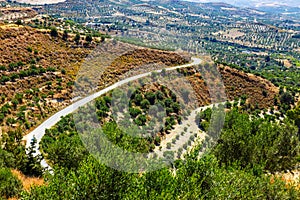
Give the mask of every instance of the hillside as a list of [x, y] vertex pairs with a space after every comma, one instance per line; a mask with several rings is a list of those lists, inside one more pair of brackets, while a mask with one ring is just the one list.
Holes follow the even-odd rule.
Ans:
[[[89, 62], [85, 59], [96, 47], [97, 40], [90, 44], [78, 45], [74, 42], [74, 35], [69, 33], [67, 42], [62, 39], [62, 33], [59, 31], [57, 36], [51, 36], [51, 31], [43, 29], [36, 29], [20, 25], [9, 24], [0, 26], [0, 49], [1, 57], [0, 61], [1, 71], [1, 115], [0, 117], [2, 126], [4, 132], [21, 126], [24, 132], [33, 128], [49, 115], [69, 104], [72, 98], [73, 84], [78, 70], [84, 68], [84, 62]], [[186, 59], [175, 53], [136, 47], [121, 42], [119, 47], [122, 46], [126, 49], [130, 46], [131, 51], [118, 58], [109, 66], [108, 71], [103, 74], [103, 78], [97, 86], [101, 88], [104, 85], [110, 84], [116, 81], [118, 76], [140, 65], [151, 63], [159, 63], [171, 66], [187, 62]], [[99, 81], [98, 73], [101, 72], [99, 65], [94, 65], [95, 70], [90, 69], [94, 78]], [[81, 36], [82, 41], [85, 36]]]
[[[299, 199], [299, 192], [269, 173], [279, 173], [285, 170], [294, 170], [297, 166], [300, 154], [299, 129], [299, 107], [294, 109], [293, 93], [289, 93], [287, 88], [279, 88], [269, 81], [257, 75], [246, 73], [233, 65], [212, 61], [210, 56], [190, 54], [183, 51], [168, 51], [148, 48], [121, 42], [99, 32], [78, 25], [71, 21], [41, 17], [37, 20], [30, 21], [28, 26], [23, 22], [17, 24], [5, 23], [0, 25], [0, 87], [1, 91], [0, 108], [0, 180], [4, 180], [0, 188], [0, 198], [49, 199], [99, 199], [99, 195], [105, 199], [200, 199], [225, 199], [229, 196], [238, 199], [248, 198], [259, 199]], [[88, 139], [95, 143], [96, 149], [106, 152], [106, 146], [101, 144], [98, 135], [102, 131], [112, 143], [131, 152], [154, 153], [153, 156], [161, 156], [169, 162], [171, 157], [176, 159], [167, 166], [155, 171], [139, 168], [137, 173], [126, 173], [96, 160], [88, 151], [77, 131], [92, 124], [93, 131], [87, 132]], [[107, 88], [112, 84], [137, 74], [187, 63], [200, 57], [203, 62], [195, 68], [190, 67], [169, 71], [164, 70], [131, 82], [125, 89], [115, 89], [115, 95], [121, 97], [113, 108], [112, 93], [108, 93], [95, 99], [97, 119], [82, 123], [75, 123], [72, 114], [59, 118], [53, 114], [72, 103], [75, 98]], [[31, 145], [26, 152], [22, 140], [23, 136], [35, 128], [49, 116], [61, 120], [51, 128], [37, 131], [45, 133], [39, 146], [46, 162], [54, 169], [54, 175], [44, 176], [44, 172], [40, 164], [42, 156], [34, 157], [36, 141], [29, 139]], [[206, 141], [208, 133], [214, 133], [219, 136], [214, 145], [203, 158], [201, 153], [208, 143], [198, 143], [200, 138]], [[217, 123], [222, 122], [221, 117], [225, 119], [222, 130], [209, 129], [209, 122], [213, 117], [217, 117]], [[219, 103], [227, 100], [225, 112], [218, 112], [217, 108], [223, 106], [205, 106], [213, 103], [212, 98], [217, 98]], [[79, 109], [84, 111], [79, 117], [84, 120], [92, 116], [87, 106]], [[123, 95], [128, 95], [128, 91], [133, 92], [128, 104], [128, 109], [122, 105]], [[197, 107], [206, 105], [195, 113], [191, 104], [194, 97], [192, 91], [198, 101]], [[166, 116], [159, 115], [158, 108], [153, 105], [159, 102], [166, 111]], [[159, 80], [159, 75], [164, 76], [170, 85], [168, 88], [164, 82], [152, 83], [151, 80]], [[145, 137], [135, 137], [141, 128], [146, 133], [152, 135]], [[180, 82], [182, 76], [192, 87], [191, 91]], [[130, 159], [130, 166], [135, 162], [123, 154], [117, 154], [123, 160]], [[119, 161], [112, 159], [107, 153], [106, 158], [116, 166]], [[101, 131], [95, 127], [100, 123], [102, 127]], [[140, 87], [132, 87], [134, 83], [138, 83]], [[153, 122], [159, 122], [158, 130]], [[115, 117], [120, 117], [122, 121], [117, 121]], [[32, 184], [37, 185], [29, 189]]]
[[[5, 126], [12, 127], [16, 126], [17, 121], [21, 120], [21, 124], [25, 123], [26, 129], [36, 125], [38, 121], [69, 103], [63, 100], [69, 100], [72, 89], [72, 74], [76, 73], [80, 65], [91, 50], [88, 48], [78, 47], [72, 48], [69, 43], [67, 43], [59, 37], [54, 37], [50, 36], [49, 31], [43, 31], [27, 27], [10, 24], [11, 25], [4, 25], [0, 27], [0, 35], [1, 39], [0, 44], [1, 57], [0, 61], [1, 69], [1, 110], [5, 117], [5, 121], [2, 116], [1, 122]], [[10, 118], [10, 123], [6, 120]]]
[[234, 100], [234, 97], [246, 95], [247, 97], [247, 103], [255, 107], [260, 108], [269, 108], [274, 106], [275, 98], [277, 98], [279, 94], [279, 88], [277, 87], [269, 81], [258, 76], [248, 73], [242, 72], [236, 69], [225, 66], [220, 66], [221, 73], [226, 89], [227, 96], [230, 100]]
[[[109, 63], [104, 72], [99, 64], [92, 64], [88, 61], [94, 61], [95, 53], [104, 53], [105, 49], [98, 49], [91, 54], [96, 44], [91, 44], [87, 46], [76, 45], [73, 41], [72, 34], [69, 35], [68, 41], [63, 41], [61, 32], [57, 37], [50, 36], [50, 30], [43, 30], [31, 28], [27, 26], [7, 25], [3, 25], [0, 29], [0, 52], [2, 56], [0, 60], [1, 72], [1, 109], [2, 113], [1, 118], [3, 130], [7, 131], [9, 127], [25, 126], [24, 131], [31, 129], [50, 114], [68, 105], [74, 96], [72, 87], [75, 76], [79, 69], [82, 70], [88, 69], [89, 76], [98, 83], [84, 86], [82, 91], [90, 91], [95, 88], [88, 88], [92, 86], [100, 88], [113, 83], [123, 75], [139, 66], [147, 66], [152, 63], [161, 64], [168, 66], [180, 65], [187, 62], [189, 58], [172, 52], [143, 48], [123, 43], [118, 44], [118, 53], [114, 52], [106, 52], [107, 56], [117, 56], [112, 63]], [[257, 105], [262, 108], [266, 108], [274, 105], [274, 97], [278, 94], [278, 90], [269, 82], [261, 78], [232, 69], [228, 67], [221, 67], [221, 73], [226, 90], [227, 98], [231, 100], [235, 98], [239, 98], [243, 95], [247, 95], [249, 103], [253, 106]], [[189, 77], [199, 100], [199, 105], [207, 105], [210, 101], [210, 96], [204, 82], [201, 78], [201, 74], [195, 73]], [[124, 49], [120, 56], [121, 49]], [[101, 75], [100, 82], [98, 76]], [[108, 42], [107, 46], [112, 45]]]
[[19, 20], [23, 19], [28, 19], [33, 17], [37, 15], [38, 13], [34, 10], [30, 8], [14, 7], [9, 7], [7, 8], [0, 8], [0, 22], [3, 21], [14, 21], [19, 19]]
[[[255, 109], [269, 108], [274, 106], [276, 101], [275, 99], [278, 99], [279, 95], [279, 88], [277, 87], [269, 81], [253, 74], [244, 72], [228, 66], [220, 65], [217, 66], [211, 63], [209, 64], [203, 64], [205, 70], [190, 69], [181, 69], [181, 73], [185, 74], [190, 83], [191, 84], [197, 98], [199, 106], [203, 106], [211, 104], [211, 97], [220, 102], [228, 100], [231, 101], [236, 100], [242, 98], [249, 107], [250, 108]], [[214, 69], [217, 68], [219, 72], [217, 74], [214, 70], [210, 71], [209, 69]], [[221, 91], [220, 93], [221, 88], [225, 90], [225, 94]], [[214, 97], [214, 94], [219, 95], [218, 97]], [[206, 74], [201, 74], [200, 71], [201, 71]]]

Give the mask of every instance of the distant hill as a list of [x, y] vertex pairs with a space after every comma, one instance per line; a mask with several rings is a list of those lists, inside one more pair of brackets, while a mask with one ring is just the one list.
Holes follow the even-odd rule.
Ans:
[[234, 1], [228, 0], [189, 0], [189, 1], [205, 3], [208, 2], [222, 2], [230, 4], [241, 7], [258, 7], [264, 5], [270, 6], [274, 6], [278, 5], [283, 6], [283, 5], [293, 7], [298, 7], [300, 6], [300, 2], [297, 0], [284, 0], [280, 1], [268, 0], [261, 0], [263, 1], [255, 0], [232, 0]]

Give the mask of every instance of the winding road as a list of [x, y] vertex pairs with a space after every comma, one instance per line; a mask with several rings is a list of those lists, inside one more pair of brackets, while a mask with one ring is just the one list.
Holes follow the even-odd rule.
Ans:
[[[76, 111], [79, 107], [83, 106], [88, 103], [106, 93], [126, 83], [151, 75], [151, 73], [155, 72], [159, 73], [163, 70], [157, 70], [149, 72], [130, 77], [123, 80], [117, 82], [110, 86], [84, 98], [77, 101], [56, 113], [50, 117], [41, 124], [31, 132], [22, 139], [26, 141], [26, 147], [29, 147], [31, 142], [35, 136], [36, 140], [37, 138], [37, 144], [35, 150], [36, 152], [34, 156], [42, 154], [39, 150], [39, 144], [42, 138], [45, 134], [46, 129], [48, 129], [55, 125], [56, 123], [60, 121], [61, 117], [65, 116]], [[175, 69], [190, 67], [195, 65], [199, 65], [202, 61], [200, 58], [192, 57], [192, 62], [188, 64], [176, 66], [168, 68], [164, 68], [167, 70], [165, 71], [177, 70]], [[49, 170], [49, 171], [53, 173], [52, 167], [47, 164], [46, 160], [43, 159], [41, 162], [42, 167]]]

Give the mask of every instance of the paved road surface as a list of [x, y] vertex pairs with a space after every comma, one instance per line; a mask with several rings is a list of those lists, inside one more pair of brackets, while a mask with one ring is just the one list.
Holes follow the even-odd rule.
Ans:
[[[60, 121], [61, 117], [65, 116], [73, 112], [79, 108], [80, 107], [88, 103], [98, 97], [124, 84], [147, 76], [151, 75], [152, 72], [160, 72], [163, 70], [154, 70], [156, 71], [149, 72], [134, 76], [128, 78], [120, 81], [102, 90], [75, 102], [62, 110], [53, 115], [46, 120], [35, 129], [23, 138], [26, 142], [26, 147], [29, 147], [31, 142], [34, 137], [37, 139], [36, 151], [36, 155], [41, 154], [39, 150], [39, 144], [42, 138], [45, 134], [45, 130], [50, 128]], [[177, 70], [175, 69], [190, 67], [190, 66], [199, 65], [202, 61], [198, 58], [192, 57], [193, 62], [188, 64], [166, 68], [166, 71]], [[49, 169], [51, 173], [53, 169], [49, 166], [45, 160], [42, 160], [41, 165], [45, 168]]]

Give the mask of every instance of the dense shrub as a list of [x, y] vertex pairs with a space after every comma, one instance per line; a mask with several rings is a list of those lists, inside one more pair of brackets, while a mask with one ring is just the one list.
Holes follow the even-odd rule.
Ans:
[[22, 184], [21, 183], [12, 173], [10, 169], [6, 168], [0, 167], [0, 198], [2, 197], [6, 198], [15, 197], [19, 194], [22, 188]]

